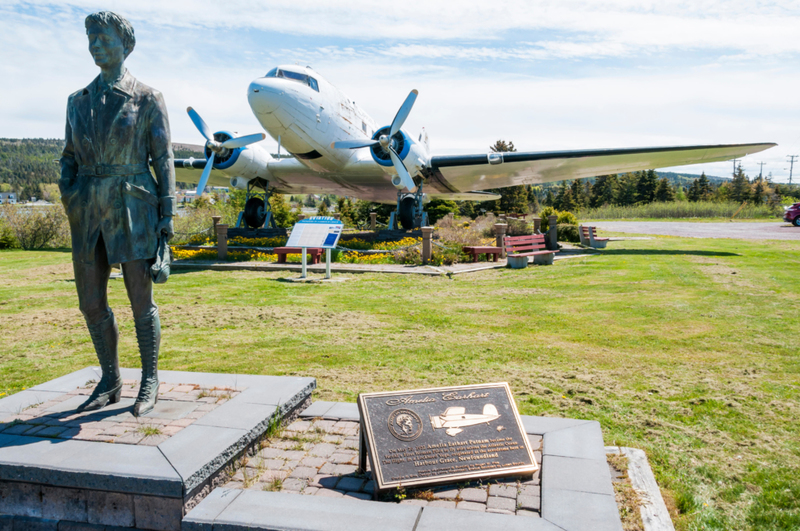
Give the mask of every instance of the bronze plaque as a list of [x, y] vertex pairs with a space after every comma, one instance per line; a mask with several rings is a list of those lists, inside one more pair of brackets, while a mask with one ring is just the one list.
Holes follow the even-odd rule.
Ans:
[[478, 385], [360, 394], [358, 403], [361, 419], [361, 469], [365, 466], [364, 458], [367, 451], [378, 491], [404, 486], [420, 486], [510, 475], [532, 474], [538, 469], [507, 382]]

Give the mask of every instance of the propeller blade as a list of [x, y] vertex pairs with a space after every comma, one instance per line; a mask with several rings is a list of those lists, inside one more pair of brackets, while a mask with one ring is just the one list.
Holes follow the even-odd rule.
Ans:
[[364, 147], [368, 147], [380, 143], [376, 140], [369, 139], [367, 140], [349, 140], [339, 141], [331, 143], [331, 148], [338, 149], [356, 149]]
[[207, 125], [197, 112], [191, 107], [186, 108], [190, 118], [196, 127], [207, 140], [213, 140], [213, 134]]
[[230, 149], [239, 148], [265, 139], [266, 135], [262, 133], [257, 133], [259, 134], [254, 134], [230, 139], [222, 143], [221, 147]]
[[410, 93], [398, 111], [392, 123], [389, 137], [394, 136], [401, 128], [408, 116], [413, 106], [419, 91], [415, 89], [410, 92]]
[[212, 151], [210, 156], [202, 173], [196, 192], [199, 197], [203, 192], [209, 179], [211, 170], [213, 166], [215, 158], [215, 153]]
[[403, 184], [408, 191], [412, 191], [416, 186], [413, 180], [399, 156], [395, 153], [394, 149], [390, 147], [389, 149], [389, 153], [394, 166]]

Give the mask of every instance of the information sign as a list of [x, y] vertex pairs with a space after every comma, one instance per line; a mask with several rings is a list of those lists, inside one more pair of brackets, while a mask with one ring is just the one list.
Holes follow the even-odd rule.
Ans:
[[298, 221], [292, 229], [291, 234], [286, 244], [286, 247], [306, 248], [316, 248], [331, 249], [335, 248], [341, 235], [343, 227], [343, 223], [335, 218], [329, 217], [314, 217]]
[[358, 400], [361, 422], [361, 450], [360, 465], [363, 470], [368, 455], [378, 491], [399, 487], [421, 486], [502, 476], [531, 474], [538, 469], [507, 382], [486, 384], [405, 391], [360, 394]]

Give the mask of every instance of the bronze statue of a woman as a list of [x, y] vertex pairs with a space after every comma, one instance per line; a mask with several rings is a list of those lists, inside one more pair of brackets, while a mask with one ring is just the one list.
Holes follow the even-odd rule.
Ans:
[[107, 287], [112, 264], [121, 264], [126, 288], [133, 312], [142, 365], [141, 383], [133, 414], [139, 416], [152, 410], [157, 400], [158, 384], [157, 366], [161, 334], [158, 308], [154, 301], [150, 268], [156, 255], [159, 233], [168, 238], [173, 235], [172, 217], [175, 213], [175, 177], [167, 111], [161, 93], [141, 83], [126, 70], [123, 62], [135, 46], [134, 30], [127, 20], [113, 12], [98, 12], [88, 16], [85, 21], [90, 53], [101, 72], [87, 87], [72, 94], [68, 99], [66, 125], [66, 144], [62, 154], [60, 187], [71, 230], [74, 271], [80, 309], [86, 321], [102, 370], [102, 378], [92, 394], [78, 410], [95, 410], [120, 400], [122, 382], [119, 370], [117, 322], [108, 304]]

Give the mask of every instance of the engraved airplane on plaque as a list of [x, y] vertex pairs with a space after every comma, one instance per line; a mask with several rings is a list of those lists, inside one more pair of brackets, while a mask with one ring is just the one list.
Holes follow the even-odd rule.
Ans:
[[494, 404], [486, 404], [483, 408], [483, 414], [467, 414], [465, 407], [450, 407], [442, 414], [437, 416], [429, 415], [430, 420], [434, 429], [439, 429], [446, 428], [445, 433], [450, 436], [454, 436], [463, 431], [463, 428], [484, 423], [488, 424], [492, 421], [501, 417]]

